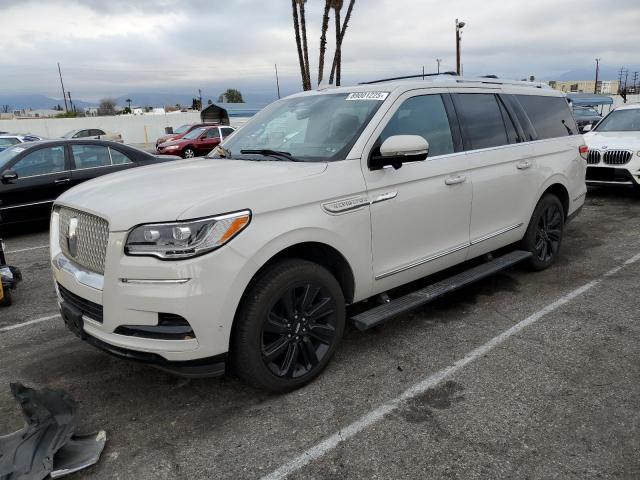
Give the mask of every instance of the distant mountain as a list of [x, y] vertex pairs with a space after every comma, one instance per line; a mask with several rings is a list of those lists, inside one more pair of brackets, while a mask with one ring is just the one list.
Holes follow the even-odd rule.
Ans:
[[[64, 100], [52, 98], [42, 95], [0, 95], [0, 107], [7, 105], [9, 106], [9, 110], [36, 109], [51, 109], [58, 105], [64, 106]], [[72, 100], [77, 109], [82, 109], [87, 106], [95, 105], [95, 102], [88, 102], [81, 100]]]
[[[585, 68], [575, 69], [564, 73], [556, 78], [551, 78], [550, 80], [566, 81], [577, 80], [589, 80], [595, 78], [595, 65], [591, 68]], [[600, 68], [599, 77], [600, 80], [616, 80], [619, 78], [620, 66], [616, 67], [610, 67], [604, 66]], [[636, 71], [640, 72], [640, 66], [632, 67], [628, 66], [623, 67], [629, 72], [629, 82], [633, 82], [633, 75]]]

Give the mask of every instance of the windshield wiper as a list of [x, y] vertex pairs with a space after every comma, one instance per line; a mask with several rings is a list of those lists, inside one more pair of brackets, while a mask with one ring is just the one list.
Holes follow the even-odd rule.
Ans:
[[273, 150], [269, 149], [244, 149], [239, 152], [242, 154], [257, 154], [266, 156], [270, 156], [284, 158], [291, 161], [299, 162], [303, 160], [301, 160], [292, 156], [289, 152]]

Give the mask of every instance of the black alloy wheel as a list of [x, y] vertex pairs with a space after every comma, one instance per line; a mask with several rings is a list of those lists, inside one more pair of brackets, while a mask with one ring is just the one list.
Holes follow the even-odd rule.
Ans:
[[562, 204], [558, 197], [552, 194], [545, 194], [538, 203], [531, 218], [529, 225], [521, 243], [521, 248], [532, 253], [532, 257], [529, 259], [528, 264], [531, 269], [537, 271], [544, 270], [553, 264], [556, 260], [560, 251], [564, 231], [565, 219], [565, 212]]
[[265, 364], [274, 375], [283, 378], [297, 378], [308, 374], [321, 362], [336, 339], [336, 308], [335, 301], [325, 287], [318, 283], [309, 281], [292, 285], [285, 290], [280, 298], [275, 301], [263, 321], [262, 338], [262, 357]]

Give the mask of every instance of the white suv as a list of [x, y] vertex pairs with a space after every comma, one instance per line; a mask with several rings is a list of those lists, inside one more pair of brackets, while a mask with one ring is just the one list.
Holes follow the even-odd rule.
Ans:
[[[69, 328], [87, 342], [122, 357], [146, 362], [183, 375], [223, 374], [226, 365], [249, 383], [274, 391], [286, 391], [303, 385], [324, 369], [341, 339], [347, 315], [346, 306], [372, 297], [384, 299], [370, 311], [355, 315], [356, 326], [364, 329], [481, 276], [525, 258], [533, 269], [547, 268], [558, 256], [565, 222], [578, 212], [585, 199], [585, 147], [564, 97], [543, 85], [495, 80], [438, 76], [420, 80], [400, 80], [300, 93], [278, 101], [264, 109], [218, 148], [213, 158], [145, 167], [84, 183], [62, 195], [55, 203], [52, 219], [51, 256], [62, 313]], [[519, 247], [518, 251], [474, 267], [455, 281], [439, 283], [409, 298], [385, 294], [393, 288], [506, 247]]]
[[631, 104], [619, 107], [611, 112], [592, 129], [587, 128], [588, 133], [584, 135], [585, 142], [589, 148], [586, 181], [588, 185], [621, 185], [632, 186], [637, 189], [640, 187], [640, 104]]

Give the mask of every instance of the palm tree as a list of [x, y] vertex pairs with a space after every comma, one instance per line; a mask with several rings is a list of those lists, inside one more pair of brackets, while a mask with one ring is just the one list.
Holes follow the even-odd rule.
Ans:
[[132, 100], [129, 98], [127, 99], [126, 100], [127, 104], [128, 102], [129, 111], [131, 111], [131, 104]]
[[319, 66], [318, 81], [318, 85], [320, 85], [323, 79], [324, 69], [324, 64], [326, 49], [327, 40], [326, 39], [329, 23], [329, 14], [332, 4], [332, 0], [325, 0], [325, 6], [322, 21], [320, 44]]
[[303, 50], [303, 54], [305, 69], [305, 77], [307, 88], [305, 89], [310, 90], [311, 88], [310, 69], [309, 62], [308, 47], [307, 42], [306, 25], [305, 6], [306, 0], [297, 0], [300, 10], [300, 21], [302, 38]]
[[302, 0], [292, 0], [293, 23], [294, 23], [295, 36], [299, 60], [300, 69], [302, 80], [303, 90], [310, 90], [310, 84], [308, 87], [307, 80], [307, 76], [305, 68], [305, 58], [303, 52], [300, 31], [299, 19], [298, 12], [298, 1]]
[[339, 87], [341, 79], [341, 50], [344, 37], [351, 15], [356, 0], [350, 0], [349, 6], [342, 26], [340, 26], [340, 10], [343, 5], [343, 0], [334, 0], [334, 4], [336, 25], [336, 46], [329, 83], [333, 83], [334, 77], [336, 81], [335, 85]]

